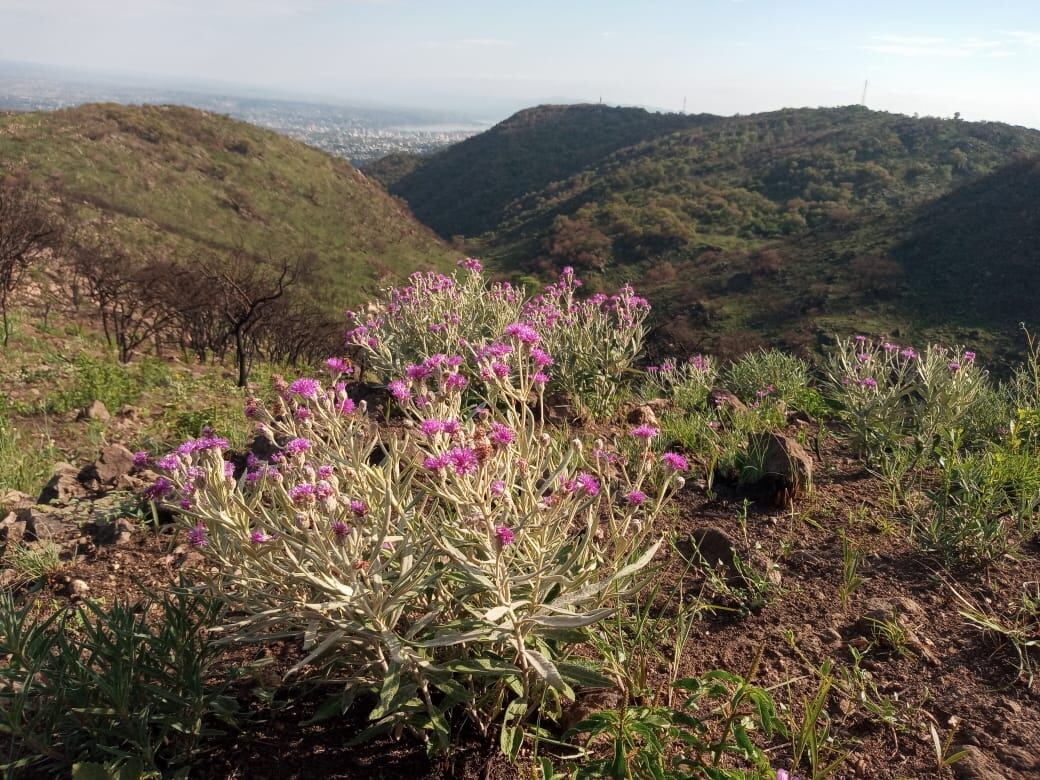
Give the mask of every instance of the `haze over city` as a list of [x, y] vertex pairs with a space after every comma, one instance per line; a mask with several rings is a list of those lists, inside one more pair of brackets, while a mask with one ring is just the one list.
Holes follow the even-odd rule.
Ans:
[[6, 32], [0, 59], [51, 65], [124, 77], [164, 77], [198, 85], [252, 87], [287, 96], [362, 101], [465, 112], [478, 119], [496, 120], [523, 106], [554, 100], [640, 105], [668, 110], [725, 114], [747, 113], [789, 106], [844, 105], [861, 102], [865, 81], [867, 106], [890, 111], [993, 120], [1040, 128], [1040, 101], [1036, 101], [1035, 82], [1040, 69], [1040, 6], [1029, 0], [983, 3], [965, 0], [856, 4], [801, 0], [781, 3], [753, 0], [558, 2], [468, 2], [464, 0], [210, 0], [0, 0], [0, 28]]

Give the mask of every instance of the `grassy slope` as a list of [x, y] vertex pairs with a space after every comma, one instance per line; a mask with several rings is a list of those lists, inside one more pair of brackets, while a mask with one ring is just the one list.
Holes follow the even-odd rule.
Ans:
[[509, 204], [516, 198], [570, 176], [620, 148], [682, 128], [710, 122], [714, 117], [651, 113], [639, 108], [619, 108], [585, 105], [541, 106], [520, 112], [487, 131], [418, 162], [393, 156], [370, 166], [368, 170], [387, 184], [391, 192], [408, 200], [418, 218], [444, 236], [474, 235], [493, 228], [501, 221]]
[[[969, 281], [981, 272], [997, 280], [1015, 278], [1024, 266], [1040, 264], [1040, 249], [1028, 239], [1029, 221], [995, 216], [1014, 214], [1021, 183], [998, 185], [1000, 169], [1016, 159], [1040, 155], [1040, 132], [998, 124], [909, 117], [851, 107], [834, 109], [804, 109], [696, 122], [581, 161], [572, 174], [523, 194], [527, 181], [512, 181], [509, 202], [496, 226], [479, 238], [485, 252], [518, 270], [543, 270], [566, 263], [567, 257], [549, 256], [548, 247], [558, 235], [560, 216], [602, 235], [609, 249], [604, 283], [626, 279], [648, 292], [663, 314], [667, 340], [684, 347], [739, 349], [762, 340], [811, 348], [830, 331], [869, 330], [932, 338], [978, 338], [1008, 345], [1019, 321], [1035, 318], [1035, 307], [1011, 285], [994, 283], [986, 299], [971, 298]], [[490, 131], [423, 163], [397, 185], [419, 215], [466, 194], [472, 182], [448, 177], [435, 197], [404, 191], [407, 180], [431, 174], [454, 154], [456, 169], [464, 169], [464, 153], [480, 151], [469, 178], [496, 173], [480, 162], [498, 154], [500, 168], [543, 157], [550, 171], [567, 113], [553, 110], [551, 123], [517, 123], [528, 111], [499, 126], [513, 128], [507, 143]], [[903, 268], [903, 276], [877, 286], [864, 279], [856, 260], [875, 255], [894, 258]], [[963, 225], [977, 197], [986, 203], [976, 214], [968, 243], [952, 242], [950, 225]], [[943, 292], [941, 307], [922, 304], [937, 284]]]
[[392, 277], [399, 278], [418, 267], [446, 266], [450, 252], [429, 230], [415, 221], [405, 207], [387, 196], [380, 186], [343, 161], [274, 133], [223, 117], [186, 108], [163, 106], [129, 107], [105, 104], [67, 110], [0, 117], [0, 160], [6, 168], [25, 171], [87, 218], [111, 220], [110, 232], [134, 252], [164, 254], [186, 259], [199, 252], [225, 253], [239, 246], [262, 256], [310, 255], [315, 279], [310, 291], [332, 311], [364, 299], [361, 289]]

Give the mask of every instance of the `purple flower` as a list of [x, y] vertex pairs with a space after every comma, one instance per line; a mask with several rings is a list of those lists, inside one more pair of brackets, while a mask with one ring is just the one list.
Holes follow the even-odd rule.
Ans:
[[274, 538], [263, 531], [264, 530], [256, 529], [250, 533], [250, 541], [254, 544], [262, 544]]
[[503, 495], [507, 486], [503, 480], [494, 480], [490, 485], [490, 490], [493, 495], [499, 497]]
[[877, 381], [872, 377], [866, 377], [858, 382], [859, 385], [867, 388], [874, 389], [877, 387]]
[[855, 338], [856, 343], [862, 344], [863, 343], [867, 340], [866, 336], [862, 335], [856, 335]]
[[581, 487], [586, 495], [594, 497], [599, 494], [600, 488], [599, 482], [592, 475], [582, 472], [577, 475], [576, 481]]
[[342, 400], [339, 405], [338, 408], [339, 413], [344, 416], [348, 416], [354, 412], [356, 407], [354, 401], [348, 397]]
[[193, 547], [198, 548], [204, 547], [208, 545], [208, 541], [205, 528], [200, 521], [193, 528], [188, 531], [187, 536], [188, 544]]
[[659, 434], [659, 430], [655, 427], [648, 425], [640, 425], [630, 430], [629, 435], [634, 438], [642, 439], [647, 441], [655, 437]]
[[515, 434], [508, 426], [494, 421], [491, 425], [491, 431], [490, 438], [493, 443], [500, 446], [507, 446], [515, 440]]
[[465, 377], [457, 373], [449, 373], [442, 379], [442, 386], [445, 392], [455, 391], [464, 389], [467, 385], [467, 381]]
[[535, 347], [531, 351], [531, 357], [536, 367], [540, 369], [551, 366], [554, 362], [552, 357], [546, 352], [540, 348]]
[[302, 453], [310, 449], [311, 443], [308, 439], [299, 437], [291, 440], [285, 445], [284, 450], [286, 453], [293, 454], [297, 454]]
[[906, 359], [909, 360], [913, 359], [917, 357], [917, 353], [912, 348], [908, 347], [900, 351], [900, 355]]
[[499, 378], [505, 378], [509, 376], [510, 372], [510, 368], [508, 364], [498, 361], [492, 363], [490, 367], [493, 374]]
[[407, 377], [414, 381], [420, 381], [428, 377], [432, 374], [432, 369], [426, 365], [411, 364], [411, 365], [406, 366], [405, 371]]
[[137, 468], [141, 468], [149, 463], [150, 457], [148, 453], [144, 451], [139, 451], [133, 454], [133, 465]]
[[856, 355], [860, 363], [865, 363], [869, 361], [871, 357], [868, 353], [860, 353]]
[[368, 506], [362, 500], [350, 500], [350, 508], [355, 517], [362, 518], [368, 513]]
[[313, 484], [304, 483], [291, 488], [288, 493], [290, 498], [294, 504], [299, 505], [312, 502], [316, 493], [316, 488]]
[[522, 343], [533, 346], [539, 343], [540, 337], [537, 331], [533, 327], [526, 323], [517, 322], [505, 327], [504, 334]]
[[160, 501], [168, 496], [172, 492], [173, 486], [168, 478], [160, 476], [144, 492], [145, 498], [150, 501]]
[[289, 393], [308, 399], [314, 399], [318, 394], [321, 388], [320, 381], [309, 378], [300, 378], [293, 381], [288, 388]]
[[631, 504], [635, 506], [639, 506], [647, 500], [647, 496], [642, 490], [632, 490], [625, 495], [626, 500]]
[[333, 533], [337, 540], [342, 541], [350, 532], [350, 528], [342, 521], [336, 520], [338, 521], [333, 522], [331, 526]]
[[515, 539], [515, 533], [508, 527], [503, 525], [497, 527], [495, 530], [495, 535], [499, 545], [503, 548], [513, 543]]
[[391, 382], [387, 385], [387, 389], [394, 398], [399, 401], [406, 401], [410, 399], [412, 395], [405, 381], [398, 379]]
[[963, 355], [963, 362], [969, 364], [974, 363], [977, 354], [973, 351], [965, 351]]
[[951, 373], [954, 373], [960, 370], [961, 366], [960, 362], [956, 361], [950, 361], [948, 364], [948, 368]]
[[477, 258], [468, 257], [457, 262], [457, 267], [461, 267], [474, 273], [478, 273], [482, 271], [482, 264]]
[[323, 480], [327, 480], [329, 478], [333, 475], [333, 467], [329, 465], [323, 465], [318, 468], [317, 473], [318, 477]]
[[458, 476], [463, 476], [474, 473], [478, 469], [479, 462], [473, 449], [469, 447], [456, 447], [448, 453], [449, 462]]
[[549, 382], [550, 377], [546, 373], [542, 372], [536, 372], [531, 378], [533, 384], [540, 386], [543, 386]]
[[421, 422], [420, 429], [423, 434], [427, 436], [432, 436], [442, 432], [443, 430], [443, 424], [441, 421], [434, 419], [426, 419]]
[[680, 454], [673, 452], [665, 452], [661, 459], [664, 464], [672, 470], [676, 472], [685, 472], [688, 468], [688, 462], [686, 458]]
[[349, 362], [341, 358], [333, 357], [326, 360], [326, 365], [330, 371], [335, 376], [349, 372], [351, 367]]
[[180, 466], [180, 459], [174, 454], [169, 454], [160, 458], [156, 461], [156, 465], [161, 469], [168, 471], [172, 471], [178, 469]]
[[424, 459], [423, 464], [424, 468], [431, 471], [440, 471], [448, 465], [450, 461], [448, 455], [443, 455], [439, 456], [429, 456]]
[[311, 414], [310, 410], [308, 408], [303, 406], [298, 406], [293, 412], [294, 417], [299, 420], [306, 420], [310, 418]]

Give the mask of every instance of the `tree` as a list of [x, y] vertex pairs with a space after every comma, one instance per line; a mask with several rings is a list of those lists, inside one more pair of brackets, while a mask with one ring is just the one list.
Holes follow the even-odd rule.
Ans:
[[266, 260], [239, 250], [220, 263], [204, 258], [198, 262], [200, 276], [211, 285], [217, 301], [216, 305], [222, 316], [229, 337], [235, 348], [239, 387], [246, 387], [253, 343], [251, 338], [255, 329], [273, 309], [274, 305], [299, 278], [301, 270], [301, 262], [284, 259], [280, 261]]
[[39, 199], [24, 180], [12, 183], [0, 181], [0, 317], [2, 317], [4, 347], [8, 344], [10, 333], [8, 310], [9, 297], [20, 281], [23, 275], [46, 250], [55, 246], [59, 237], [59, 230]]

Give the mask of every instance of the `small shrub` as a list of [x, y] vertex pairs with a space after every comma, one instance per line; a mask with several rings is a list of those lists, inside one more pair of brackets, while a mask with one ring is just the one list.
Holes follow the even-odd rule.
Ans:
[[818, 394], [810, 387], [809, 366], [804, 360], [777, 350], [762, 349], [745, 355], [730, 365], [725, 372], [725, 385], [746, 403], [781, 402], [788, 408], [817, 414], [822, 408]]
[[369, 715], [373, 731], [409, 727], [443, 747], [449, 736], [448, 718], [461, 710], [485, 732], [500, 724], [503, 748], [514, 758], [524, 737], [523, 724], [543, 708], [556, 706], [587, 673], [571, 657], [590, 626], [611, 614], [611, 600], [638, 585], [637, 576], [658, 549], [654, 523], [668, 495], [680, 484], [681, 459], [658, 459], [650, 444], [658, 431], [644, 426], [631, 432], [638, 456], [626, 463], [616, 444], [568, 442], [549, 434], [537, 410], [544, 391], [541, 350], [531, 328], [506, 328], [500, 340], [468, 343], [463, 353], [434, 354], [406, 368], [390, 390], [410, 420], [403, 428], [380, 430], [347, 398], [343, 384], [327, 388], [312, 378], [287, 383], [270, 409], [251, 401], [247, 411], [283, 450], [270, 464], [254, 460], [238, 482], [221, 454], [227, 443], [212, 437], [187, 443], [156, 463], [169, 474], [152, 492], [178, 504], [191, 541], [220, 571], [209, 583], [242, 616], [230, 629], [238, 639], [262, 640], [273, 631], [302, 633], [309, 655], [295, 670], [311, 665], [346, 681], [341, 706], [366, 693], [379, 699]]
[[215, 601], [179, 589], [164, 597], [139, 605], [118, 604], [107, 609], [92, 603], [58, 611], [43, 621], [36, 620], [28, 607], [17, 607], [10, 594], [0, 593], [0, 654], [6, 659], [0, 670], [0, 744], [6, 742], [0, 769], [11, 773], [44, 769], [65, 774], [78, 762], [100, 762], [115, 768], [125, 764], [153, 773], [173, 774], [189, 765], [200, 738], [219, 733], [212, 725], [215, 719], [231, 720], [235, 700], [223, 696], [222, 688], [211, 688], [208, 681], [216, 654], [205, 634], [221, 610]]
[[58, 458], [55, 446], [49, 439], [41, 446], [29, 444], [24, 437], [9, 419], [0, 414], [0, 485], [7, 488], [35, 495], [43, 485], [53, 464]]
[[660, 366], [648, 367], [646, 371], [649, 382], [647, 395], [651, 397], [663, 397], [669, 399], [676, 407], [688, 411], [694, 411], [702, 408], [717, 378], [717, 371], [710, 357], [703, 355], [696, 355], [681, 364], [670, 358], [662, 362]]

